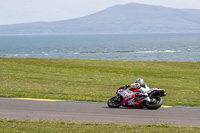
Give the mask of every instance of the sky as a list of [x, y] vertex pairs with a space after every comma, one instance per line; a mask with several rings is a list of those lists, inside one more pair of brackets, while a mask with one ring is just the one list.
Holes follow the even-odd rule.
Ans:
[[14, 24], [21, 23], [25, 23], [43, 21], [50, 21], [67, 20], [80, 17], [86, 16], [105, 9], [111, 6], [122, 4], [133, 3], [138, 3], [152, 5], [159, 5], [167, 7], [178, 8], [200, 9], [200, 0], [0, 0], [0, 25]]

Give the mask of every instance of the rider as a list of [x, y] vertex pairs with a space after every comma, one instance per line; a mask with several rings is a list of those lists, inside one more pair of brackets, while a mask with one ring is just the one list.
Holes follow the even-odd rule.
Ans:
[[134, 96], [139, 97], [143, 96], [145, 98], [143, 99], [149, 102], [150, 102], [150, 98], [148, 96], [147, 91], [151, 89], [146, 85], [148, 84], [144, 83], [143, 79], [139, 78], [137, 79], [136, 80], [134, 84], [127, 85], [123, 87], [126, 89], [129, 87], [136, 87], [141, 93], [142, 94], [137, 94]]

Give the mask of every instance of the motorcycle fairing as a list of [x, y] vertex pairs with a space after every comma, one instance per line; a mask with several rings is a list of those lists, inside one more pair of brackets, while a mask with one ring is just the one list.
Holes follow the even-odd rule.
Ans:
[[[137, 108], [140, 108], [140, 104], [145, 100], [143, 98], [139, 98], [135, 97], [135, 94], [139, 92], [137, 91], [133, 92], [132, 90], [128, 90], [118, 89], [117, 94], [121, 95], [123, 97], [122, 106], [133, 106]], [[130, 101], [131, 99], [131, 103]]]

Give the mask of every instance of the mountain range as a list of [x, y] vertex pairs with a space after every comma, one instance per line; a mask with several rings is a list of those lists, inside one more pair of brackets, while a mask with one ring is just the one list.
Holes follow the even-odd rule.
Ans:
[[41, 35], [48, 34], [52, 35], [59, 34], [120, 34], [155, 33], [200, 33], [200, 10], [196, 9], [181, 9], [171, 8], [160, 6], [146, 5], [142, 4], [130, 3], [129, 4], [112, 6], [106, 9], [90, 15], [79, 18], [68, 20], [57, 21], [49, 22], [38, 22], [18, 24], [6, 25], [0, 25], [0, 35], [20, 34], [21, 35], [34, 34]]

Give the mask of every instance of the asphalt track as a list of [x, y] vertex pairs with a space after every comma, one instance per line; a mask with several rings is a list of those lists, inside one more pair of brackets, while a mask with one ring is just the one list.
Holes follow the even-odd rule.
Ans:
[[175, 107], [162, 107], [158, 110], [136, 109], [122, 107], [117, 109], [108, 108], [106, 103], [85, 102], [71, 101], [65, 101], [38, 99], [18, 99], [4, 98], [0, 98], [0, 119], [15, 120], [45, 120], [66, 121], [64, 122], [72, 121], [85, 122], [108, 123], [120, 123], [135, 124], [133, 125], [140, 124], [138, 125], [147, 124], [167, 124], [179, 126], [196, 126], [200, 127], [200, 108]]

